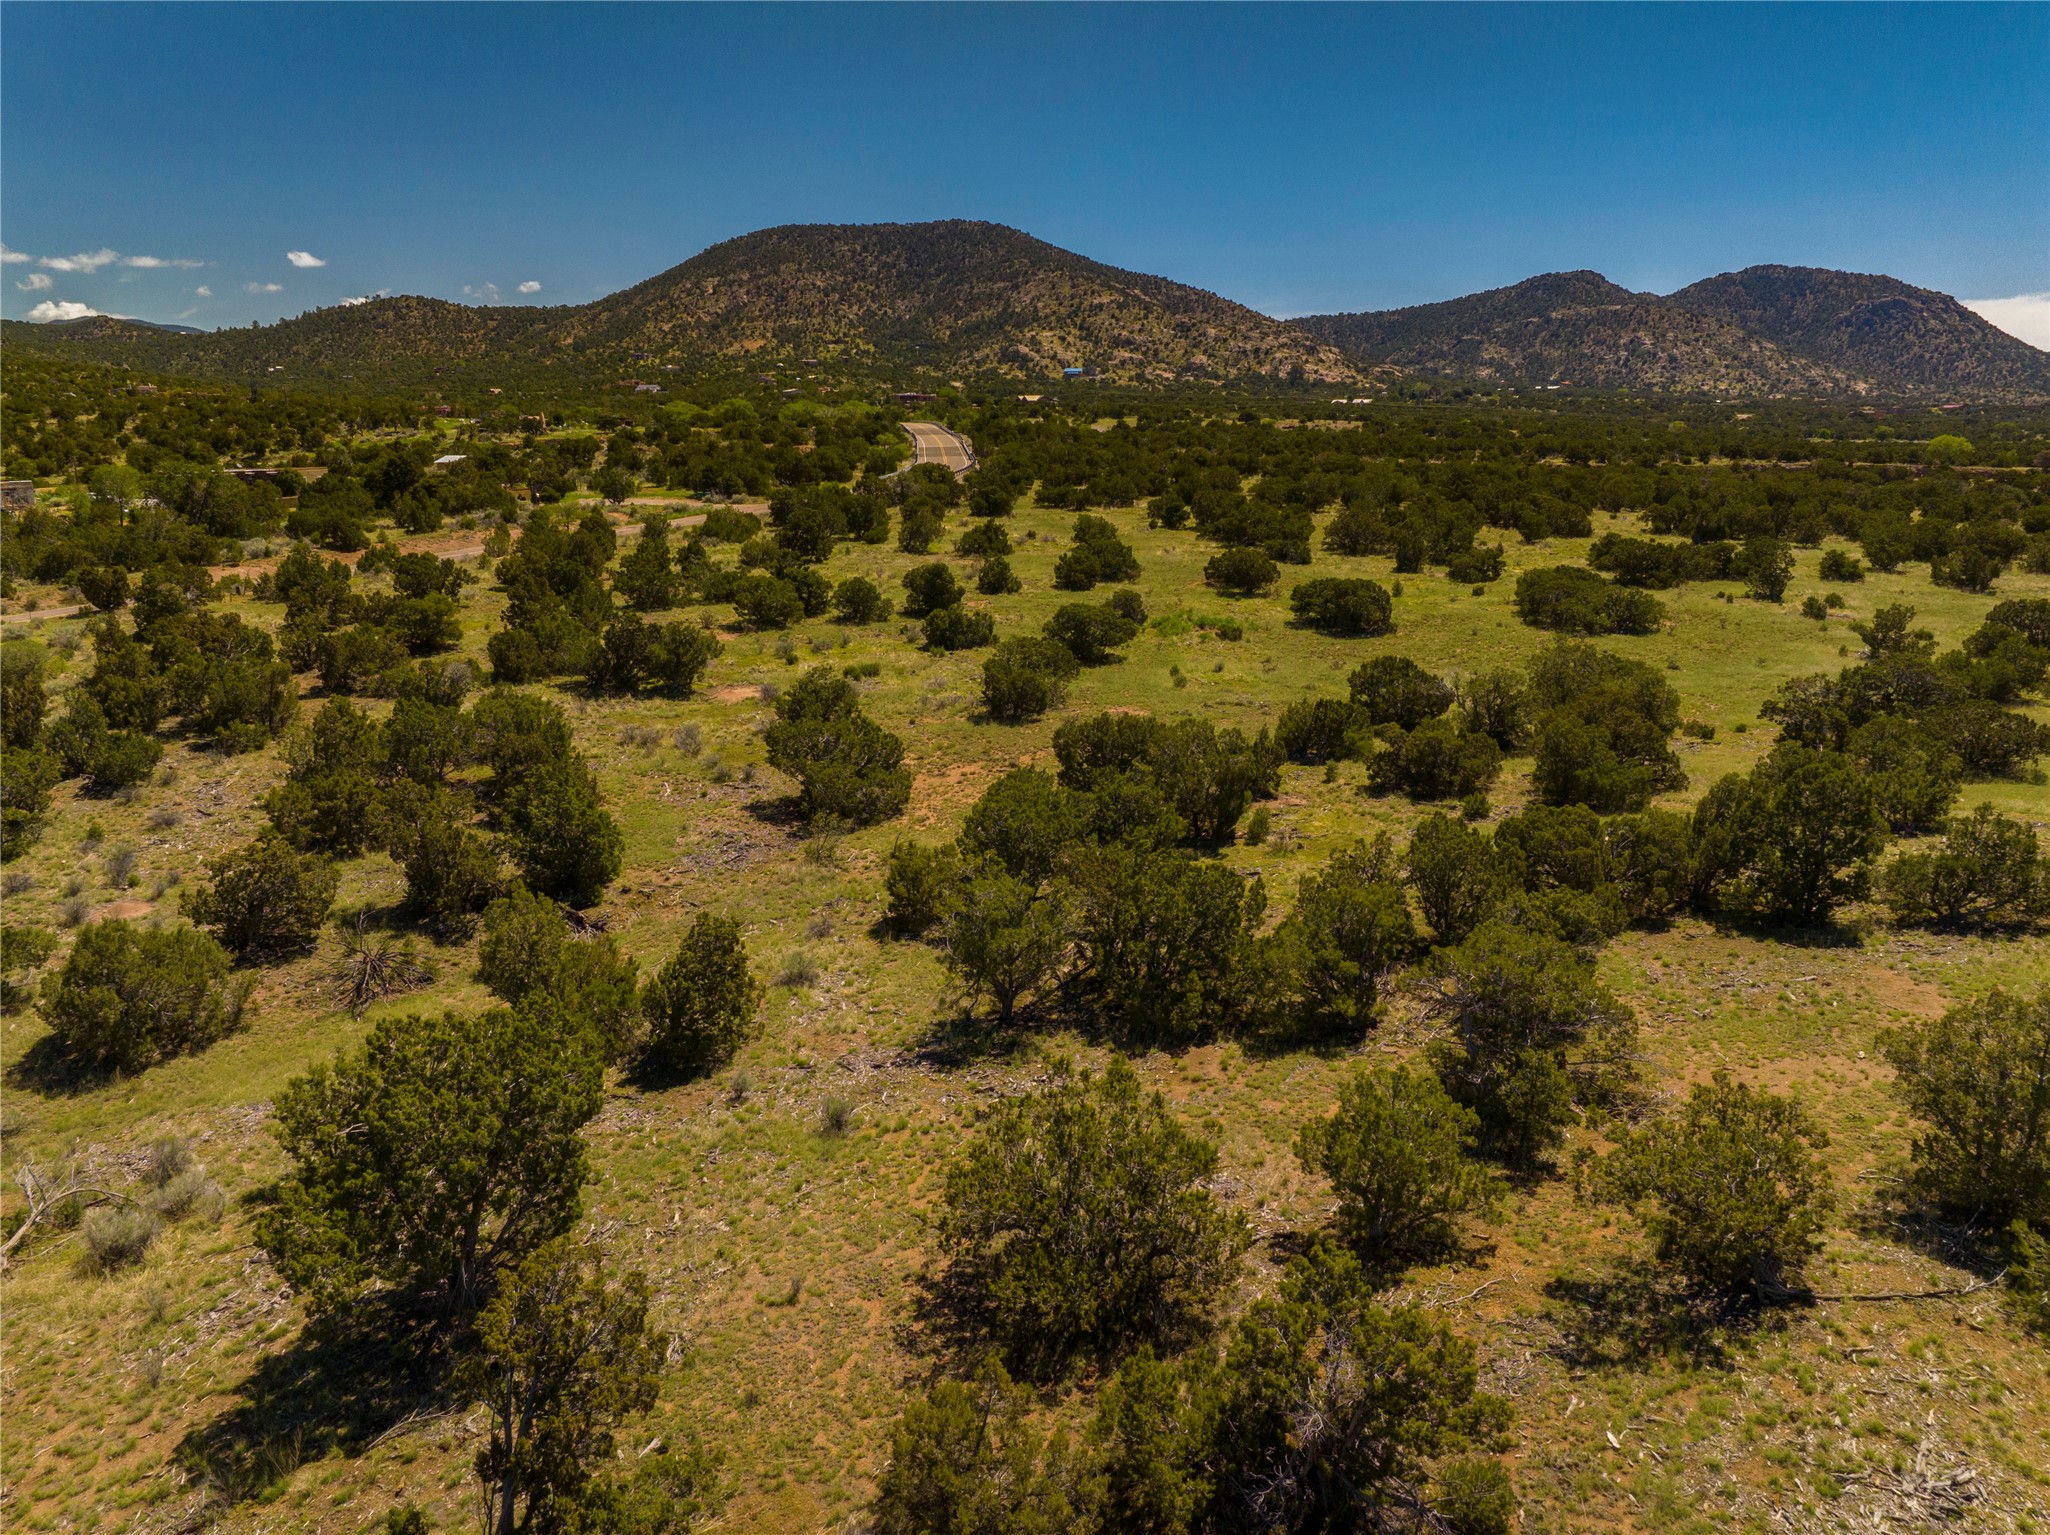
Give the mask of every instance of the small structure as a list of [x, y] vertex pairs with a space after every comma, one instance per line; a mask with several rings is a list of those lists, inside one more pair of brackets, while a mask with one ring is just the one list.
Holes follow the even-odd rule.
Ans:
[[1072, 379], [1081, 377], [1084, 373], [1084, 369], [1077, 367], [1066, 367], [1062, 369], [1063, 378]]
[[460, 463], [467, 461], [467, 455], [450, 453], [442, 455], [433, 460], [432, 467], [441, 470], [445, 471]]
[[25, 510], [33, 507], [35, 500], [35, 488], [32, 479], [0, 480], [0, 509], [11, 510]]
[[934, 394], [914, 391], [903, 391], [890, 396], [895, 401], [902, 404], [921, 404], [930, 402], [936, 398]]

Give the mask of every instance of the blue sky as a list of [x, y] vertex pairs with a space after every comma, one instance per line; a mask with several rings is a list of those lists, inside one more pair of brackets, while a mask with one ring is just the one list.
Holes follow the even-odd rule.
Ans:
[[0, 313], [67, 305], [208, 326], [264, 321], [374, 291], [544, 304], [578, 302], [638, 281], [722, 239], [770, 224], [980, 217], [1008, 223], [1095, 258], [1192, 282], [1277, 315], [1419, 303], [1578, 266], [1654, 291], [1763, 260], [1882, 271], [1973, 299], [2050, 292], [2050, 6], [1160, 7], [51, 5], [13, 2], [0, 55]]

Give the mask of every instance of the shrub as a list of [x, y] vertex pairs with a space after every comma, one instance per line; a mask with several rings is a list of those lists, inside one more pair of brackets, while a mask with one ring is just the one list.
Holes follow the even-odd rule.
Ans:
[[376, 1280], [430, 1296], [458, 1314], [470, 1312], [488, 1295], [494, 1276], [570, 1229], [581, 1213], [581, 1188], [590, 1176], [581, 1130], [603, 1103], [603, 1065], [594, 1052], [567, 1046], [551, 1022], [522, 1009], [498, 1008], [473, 1019], [410, 1015], [381, 1019], [361, 1048], [290, 1082], [276, 1099], [275, 1132], [293, 1167], [256, 1223], [256, 1238], [281, 1273], [318, 1310], [332, 1309]]
[[1350, 696], [1370, 725], [1394, 724], [1407, 731], [1446, 713], [1456, 697], [1452, 688], [1407, 657], [1389, 655], [1373, 658], [1354, 670], [1349, 679]]
[[1842, 583], [1858, 583], [1865, 578], [1865, 568], [1862, 561], [1845, 551], [1834, 549], [1823, 552], [1819, 565], [1819, 578], [1825, 582]]
[[663, 611], [674, 607], [683, 594], [683, 585], [669, 548], [666, 520], [658, 516], [651, 516], [644, 521], [641, 534], [634, 546], [621, 561], [613, 576], [613, 589], [638, 611]]
[[1398, 1260], [1430, 1257], [1450, 1245], [1459, 1216], [1488, 1209], [1500, 1196], [1501, 1181], [1469, 1155], [1480, 1124], [1475, 1113], [1452, 1100], [1433, 1076], [1404, 1067], [1369, 1071], [1362, 1066], [1340, 1085], [1336, 1115], [1304, 1124], [1295, 1145], [1304, 1168], [1327, 1176], [1339, 1200], [1338, 1221], [1341, 1237], [1370, 1265], [1385, 1266]]
[[404, 783], [385, 791], [379, 798], [376, 819], [378, 839], [400, 865], [408, 883], [403, 909], [410, 918], [429, 928], [443, 941], [461, 941], [473, 930], [476, 916], [500, 893], [501, 875], [498, 851], [471, 827], [472, 808], [467, 796], [457, 790]]
[[89, 1273], [100, 1275], [109, 1274], [140, 1263], [161, 1231], [162, 1221], [155, 1212], [140, 1206], [123, 1204], [97, 1207], [85, 1212], [81, 1230], [85, 1245], [84, 1266]]
[[1239, 1018], [1261, 990], [1255, 937], [1265, 905], [1264, 887], [1217, 863], [1197, 861], [1178, 851], [1150, 851], [1117, 845], [1077, 850], [1072, 859], [1073, 933], [1083, 957], [1081, 983], [1107, 1025], [1129, 1037], [1171, 1043], [1199, 1041]]
[[485, 908], [478, 977], [498, 998], [552, 1019], [565, 1038], [582, 1033], [605, 1060], [619, 1060], [632, 1044], [642, 1017], [636, 961], [622, 956], [610, 934], [572, 940], [562, 910], [552, 901], [517, 887]]
[[229, 956], [211, 937], [187, 927], [155, 931], [115, 920], [84, 926], [62, 968], [45, 986], [44, 1016], [67, 1050], [83, 1061], [125, 1072], [134, 1072], [160, 1060], [206, 1047], [239, 1026], [244, 991], [229, 980]]
[[1265, 591], [1278, 580], [1279, 570], [1274, 560], [1261, 550], [1252, 548], [1231, 548], [1219, 552], [1206, 563], [1203, 576], [1207, 585], [1228, 595], [1253, 596]]
[[940, 922], [956, 888], [960, 873], [960, 859], [952, 845], [930, 846], [901, 839], [891, 847], [885, 883], [886, 897], [885, 924], [894, 935], [906, 938], [922, 937]]
[[995, 624], [993, 616], [985, 612], [973, 611], [957, 605], [937, 609], [928, 614], [923, 623], [923, 630], [927, 645], [934, 650], [953, 651], [989, 646], [995, 644]]
[[1134, 638], [1139, 631], [1139, 625], [1110, 604], [1062, 604], [1044, 626], [1045, 636], [1066, 648], [1075, 661], [1083, 665], [1099, 665], [1114, 659], [1116, 649]]
[[1042, 990], [1051, 978], [1068, 943], [1064, 915], [1057, 900], [1040, 896], [1032, 883], [1013, 874], [992, 858], [970, 868], [947, 903], [944, 926], [947, 963], [965, 1005], [972, 1008], [986, 998], [995, 1008], [1000, 1023], [1011, 1023], [1019, 1001]]
[[833, 590], [833, 614], [839, 621], [849, 624], [865, 625], [881, 621], [890, 615], [892, 605], [871, 580], [857, 576], [844, 579]]
[[1052, 1535], [1084, 1526], [1058, 1465], [1046, 1464], [1059, 1447], [1031, 1429], [1032, 1392], [1014, 1384], [995, 1355], [985, 1359], [970, 1382], [941, 1381], [926, 1394], [908, 1402], [893, 1433], [890, 1458], [878, 1481], [867, 1525], [877, 1535]]
[[1777, 603], [1782, 600], [1795, 568], [1795, 561], [1790, 547], [1783, 541], [1760, 534], [1747, 539], [1732, 561], [1733, 574], [1744, 581], [1748, 595], [1759, 600]]
[[27, 759], [33, 777], [36, 761], [52, 759], [65, 777], [84, 777], [94, 791], [103, 793], [146, 781], [161, 758], [161, 744], [140, 732], [108, 728], [106, 715], [95, 697], [82, 689], [73, 690], [66, 714], [43, 731], [45, 753], [15, 752], [16, 759]]
[[1356, 578], [1319, 578], [1297, 583], [1289, 593], [1290, 608], [1296, 620], [1323, 632], [1353, 636], [1377, 636], [1392, 633], [1392, 602], [1386, 590], [1375, 581]]
[[967, 815], [958, 844], [967, 857], [993, 856], [1008, 870], [1035, 887], [1051, 876], [1064, 848], [1087, 836], [1089, 807], [1083, 797], [1058, 785], [1055, 779], [1038, 769], [1022, 768], [1001, 776], [982, 794]]
[[757, 630], [786, 628], [804, 618], [805, 606], [798, 588], [789, 580], [758, 571], [742, 577], [733, 591], [731, 600], [739, 618]]
[[[331, 633], [319, 647], [316, 666], [323, 687], [333, 696], [375, 692], [385, 674], [404, 663], [409, 654], [404, 644], [382, 627], [360, 626]], [[498, 657], [494, 635], [493, 661], [497, 665]]]
[[1000, 554], [993, 554], [983, 559], [977, 576], [977, 590], [984, 595], [1000, 595], [1018, 592], [1021, 588], [1021, 582], [1013, 571], [1007, 558]]
[[208, 863], [211, 886], [187, 894], [184, 901], [187, 916], [210, 932], [231, 953], [244, 960], [272, 959], [311, 948], [332, 905], [340, 877], [325, 857], [297, 852], [276, 832], [265, 832], [243, 847]]
[[1032, 637], [1005, 640], [984, 663], [982, 674], [982, 700], [991, 719], [1015, 723], [1035, 718], [1064, 702], [1067, 684], [1080, 668], [1072, 652], [1057, 640]]
[[1437, 1491], [1431, 1502], [1432, 1510], [1444, 1521], [1451, 1535], [1508, 1535], [1514, 1526], [1517, 1502], [1509, 1473], [1498, 1461], [1483, 1457], [1463, 1457], [1439, 1467], [1435, 1476]]
[[766, 732], [770, 764], [800, 780], [800, 809], [812, 820], [830, 817], [848, 825], [865, 826], [894, 817], [908, 804], [911, 774], [902, 767], [903, 742], [862, 714], [852, 683], [823, 667], [814, 669], [777, 700], [778, 721]]
[[1575, 1119], [1574, 1102], [1600, 1099], [1626, 1077], [1636, 1034], [1633, 1014], [1594, 979], [1592, 964], [1568, 943], [1489, 920], [1454, 948], [1432, 956], [1428, 1010], [1450, 1033], [1430, 1047], [1430, 1059], [1451, 1095], [1477, 1112], [1489, 1150], [1516, 1165], [1533, 1165], [1562, 1139], [1564, 1127]]
[[526, 1255], [476, 1321], [477, 1352], [463, 1361], [458, 1376], [470, 1396], [484, 1401], [490, 1414], [489, 1434], [475, 1461], [486, 1529], [635, 1528], [600, 1516], [587, 1526], [578, 1516], [591, 1509], [595, 1472], [615, 1459], [614, 1428], [628, 1415], [646, 1412], [656, 1401], [670, 1339], [647, 1326], [653, 1293], [637, 1272], [614, 1284], [608, 1279], [599, 1250], [563, 1238]]
[[649, 1028], [648, 1055], [667, 1070], [688, 1075], [702, 1074], [722, 1066], [733, 1057], [755, 1028], [764, 989], [749, 968], [738, 921], [701, 912], [669, 961], [654, 976], [643, 993], [642, 1004]]
[[1059, 590], [1089, 590], [1100, 582], [1130, 581], [1138, 578], [1140, 567], [1131, 546], [1118, 537], [1114, 526], [1103, 518], [1085, 514], [1077, 517], [1073, 530], [1074, 545], [1056, 561], [1053, 584]]
[[1655, 1259], [1698, 1285], [1721, 1292], [1747, 1287], [1770, 1299], [1819, 1247], [1834, 1195], [1828, 1167], [1814, 1152], [1827, 1145], [1827, 1136], [1795, 1101], [1735, 1083], [1720, 1071], [1711, 1083], [1697, 1084], [1678, 1116], [1642, 1129], [1619, 1131], [1617, 1149], [1601, 1162], [1595, 1180], [1597, 1197], [1639, 1209], [1653, 1239]]
[[1477, 546], [1463, 553], [1451, 556], [1447, 563], [1447, 577], [1455, 583], [1478, 587], [1499, 579], [1503, 572], [1506, 552], [1500, 543], [1490, 546]]
[[28, 924], [9, 923], [0, 927], [0, 1011], [12, 1012], [32, 999], [33, 991], [25, 977], [42, 966], [54, 952], [58, 941], [56, 935], [47, 929]]
[[1479, 1391], [1475, 1349], [1439, 1318], [1417, 1307], [1383, 1307], [1351, 1254], [1322, 1243], [1290, 1262], [1277, 1293], [1255, 1300], [1237, 1324], [1224, 1362], [1220, 1442], [1210, 1451], [1221, 1471], [1220, 1528], [1311, 1531], [1384, 1528], [1383, 1511], [1422, 1508], [1430, 1464], [1466, 1451], [1501, 1447], [1511, 1418], [1508, 1402]]
[[944, 513], [939, 507], [907, 503], [901, 514], [899, 528], [899, 547], [903, 552], [917, 554], [929, 553], [944, 529]]
[[1988, 699], [1969, 699], [1929, 712], [1921, 723], [1942, 745], [1959, 758], [1969, 776], [1981, 778], [2013, 777], [2050, 749], [2050, 726], [2006, 709]]
[[938, 610], [960, 604], [965, 594], [949, 565], [936, 561], [915, 567], [903, 574], [902, 582], [906, 595], [902, 610], [908, 617], [922, 617]]
[[1041, 1373], [1080, 1350], [1113, 1357], [1140, 1341], [1169, 1341], [1207, 1312], [1231, 1278], [1250, 1237], [1243, 1218], [1220, 1207], [1204, 1186], [1217, 1170], [1216, 1148], [1180, 1126], [1159, 1094], [1145, 1094], [1129, 1064], [1115, 1057], [1102, 1075], [1059, 1073], [1050, 1086], [997, 1104], [947, 1173], [936, 1235], [961, 1284], [974, 1293], [997, 1338], [1019, 1366]]
[[2034, 828], [1995, 814], [1989, 804], [1981, 804], [1972, 815], [1950, 821], [1940, 851], [1906, 853], [1896, 858], [1880, 875], [1877, 891], [1897, 923], [1971, 929], [1987, 929], [2030, 923], [2050, 912], [2050, 874], [2041, 857]]
[[1783, 742], [1749, 775], [1730, 774], [1713, 787], [1696, 808], [1694, 823], [1703, 886], [1716, 905], [1770, 922], [1809, 925], [1827, 924], [1841, 902], [1861, 898], [1868, 889], [1872, 862], [1884, 845], [1885, 831], [1869, 785], [1844, 756]]
[[986, 558], [1009, 556], [1013, 551], [1009, 530], [1000, 523], [992, 521], [978, 522], [964, 532], [956, 543], [955, 553], [962, 556]]
[[1621, 587], [1584, 568], [1570, 565], [1527, 570], [1518, 577], [1514, 604], [1520, 620], [1533, 627], [1573, 634], [1648, 634], [1656, 631], [1667, 615], [1663, 604], [1647, 592]]
[[[1913, 721], [1892, 715], [1879, 715], [1851, 732], [1845, 749], [1872, 791], [1876, 809], [1891, 830], [1902, 833], [1931, 829], [1943, 825], [1959, 793], [1964, 764], [1934, 733]], [[1826, 740], [1803, 743], [1822, 747], [1831, 743]]]
[[1896, 1073], [1895, 1090], [1925, 1128], [1913, 1145], [1915, 1180], [1920, 1191], [1941, 1206], [1999, 1222], [2018, 1219], [2050, 1229], [2050, 989], [2025, 998], [1996, 989], [1979, 1001], [1954, 1007], [1938, 1019], [1884, 1032], [1879, 1045]]
[[1371, 726], [1366, 711], [1350, 701], [1339, 699], [1302, 700], [1285, 706], [1275, 726], [1275, 742], [1278, 749], [1290, 760], [1306, 762], [1335, 761], [1360, 755], [1359, 735]]
[[1696, 861], [1691, 820], [1674, 812], [1653, 810], [1638, 814], [1612, 817], [1603, 826], [1605, 872], [1614, 883], [1628, 919], [1634, 922], [1659, 920], [1687, 905]]
[[1686, 786], [1686, 776], [1668, 742], [1678, 722], [1678, 699], [1668, 682], [1641, 663], [1611, 656], [1582, 643], [1562, 642], [1541, 653], [1531, 665], [1532, 703], [1537, 712], [1537, 750], [1532, 782], [1541, 800], [1552, 805], [1581, 804], [1605, 813], [1642, 810], [1653, 794]]
[[1456, 799], [1484, 788], [1499, 774], [1501, 751], [1488, 736], [1462, 730], [1448, 721], [1434, 718], [1407, 732], [1397, 731], [1369, 763], [1369, 787], [1376, 793], [1398, 791], [1418, 800]]
[[1489, 836], [1443, 813], [1432, 813], [1418, 823], [1405, 856], [1405, 870], [1424, 917], [1439, 945], [1460, 943], [1517, 889], [1516, 873]]

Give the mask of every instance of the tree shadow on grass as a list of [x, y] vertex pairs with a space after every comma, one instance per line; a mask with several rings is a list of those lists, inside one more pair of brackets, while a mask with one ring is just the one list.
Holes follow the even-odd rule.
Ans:
[[1868, 934], [1862, 926], [1852, 923], [1835, 923], [1820, 927], [1800, 927], [1779, 925], [1723, 913], [1713, 918], [1712, 925], [1717, 937], [1741, 938], [1788, 948], [1819, 950], [1862, 948]]
[[1666, 1358], [1705, 1368], [1728, 1368], [1730, 1341], [1739, 1334], [1781, 1327], [1800, 1311], [1797, 1302], [1767, 1307], [1748, 1297], [1703, 1294], [1685, 1288], [1639, 1262], [1621, 1260], [1595, 1273], [1557, 1276], [1544, 1287], [1560, 1337], [1552, 1352], [1564, 1363], [1576, 1369], [1633, 1368]]
[[984, 1061], [1017, 1057], [1036, 1034], [1044, 1034], [1057, 1018], [1036, 1008], [1020, 1006], [1008, 1022], [973, 1015], [965, 1010], [946, 1012], [932, 1018], [912, 1048], [919, 1062], [941, 1070], [955, 1070]]
[[464, 1404], [451, 1388], [453, 1345], [448, 1329], [381, 1298], [311, 1322], [293, 1347], [262, 1359], [238, 1389], [239, 1401], [209, 1422], [189, 1432], [174, 1451], [174, 1460], [214, 1507], [225, 1508], [265, 1497], [302, 1465], [333, 1453], [358, 1457], [404, 1425], [460, 1409]]
[[119, 1074], [109, 1069], [96, 1066], [77, 1057], [58, 1034], [50, 1033], [33, 1042], [4, 1074], [4, 1085], [10, 1089], [33, 1092], [46, 1097], [74, 1096], [117, 1081]]
[[1854, 1230], [1868, 1239], [1897, 1244], [1936, 1261], [1967, 1272], [1982, 1282], [1997, 1278], [2012, 1260], [2003, 1224], [1979, 1212], [1953, 1212], [1955, 1219], [1946, 1219], [1946, 1213], [1913, 1198], [1905, 1185], [1862, 1206], [1853, 1219]]

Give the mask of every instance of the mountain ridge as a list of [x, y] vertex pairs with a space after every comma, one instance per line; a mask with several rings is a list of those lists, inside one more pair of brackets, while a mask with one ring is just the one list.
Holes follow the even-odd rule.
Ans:
[[[445, 367], [525, 357], [530, 363], [596, 368], [672, 364], [700, 372], [829, 358], [861, 372], [1056, 379], [1070, 367], [1119, 383], [1358, 383], [1367, 372], [1289, 324], [1188, 285], [1104, 265], [1002, 225], [953, 220], [922, 224], [777, 226], [722, 242], [641, 283], [581, 306], [489, 308], [407, 296], [323, 308], [276, 324], [166, 341], [109, 324], [74, 335], [80, 349], [162, 371], [253, 377], [279, 370], [328, 378], [367, 367]], [[59, 350], [9, 324], [9, 338], [40, 350]]]
[[1545, 274], [1499, 289], [1406, 309], [1300, 316], [1294, 323], [1364, 364], [1389, 365], [1424, 374], [1515, 384], [1689, 392], [1924, 397], [1955, 394], [2010, 398], [2050, 398], [2050, 356], [1996, 328], [1951, 297], [1883, 276], [1763, 264], [1711, 277], [1665, 296], [1631, 292], [1590, 271]]
[[1114, 384], [1357, 388], [1403, 374], [1501, 384], [1658, 392], [1850, 397], [2050, 399], [2050, 355], [1998, 330], [1949, 296], [1883, 276], [1768, 264], [1705, 279], [1669, 295], [1633, 292], [1588, 269], [1542, 274], [1505, 287], [1410, 308], [1275, 319], [1200, 288], [1103, 264], [999, 223], [948, 220], [916, 224], [782, 225], [725, 240], [641, 282], [583, 305], [484, 307], [416, 296], [380, 297], [316, 309], [277, 324], [199, 333], [102, 316], [42, 326], [7, 320], [1, 328], [8, 346], [172, 374], [300, 385], [419, 384], [489, 373], [493, 383], [535, 376], [614, 381], [652, 366], [698, 376], [817, 368], [906, 383], [970, 376], [1050, 383], [1072, 368]]

